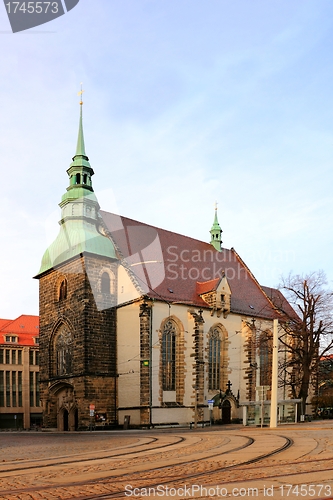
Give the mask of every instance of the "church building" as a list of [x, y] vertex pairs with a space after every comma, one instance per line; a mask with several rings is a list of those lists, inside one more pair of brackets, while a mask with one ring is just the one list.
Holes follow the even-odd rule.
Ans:
[[85, 150], [82, 122], [82, 101], [76, 152], [68, 169], [68, 186], [60, 202], [61, 214], [59, 235], [44, 253], [38, 275], [40, 290], [40, 393], [44, 427], [62, 430], [88, 429], [90, 425], [107, 426], [128, 425], [141, 426], [189, 424], [214, 420], [224, 424], [242, 417], [240, 404], [258, 400], [258, 388], [264, 388], [264, 399], [270, 399], [272, 330], [273, 318], [281, 318], [281, 312], [274, 306], [273, 299], [280, 292], [260, 285], [234, 248], [226, 249], [222, 247], [222, 233], [216, 209], [208, 243], [101, 210], [92, 185], [93, 170]]

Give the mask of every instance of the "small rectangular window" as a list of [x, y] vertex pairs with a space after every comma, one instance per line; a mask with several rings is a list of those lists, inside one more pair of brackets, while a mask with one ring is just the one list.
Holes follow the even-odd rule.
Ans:
[[2, 349], [0, 349], [0, 364], [3, 364], [4, 362], [4, 350]]
[[16, 350], [12, 350], [12, 364], [16, 364]]
[[8, 349], [6, 349], [6, 364], [10, 364], [10, 350]]
[[18, 350], [18, 357], [17, 364], [22, 365], [22, 350]]
[[34, 364], [34, 351], [30, 350], [29, 353], [29, 364], [32, 365]]

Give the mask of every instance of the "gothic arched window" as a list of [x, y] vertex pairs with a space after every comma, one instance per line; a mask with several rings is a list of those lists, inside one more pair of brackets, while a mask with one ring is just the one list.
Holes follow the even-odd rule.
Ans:
[[116, 281], [115, 275], [112, 270], [108, 268], [105, 268], [101, 270], [100, 275], [100, 290], [102, 294], [107, 294], [111, 295], [115, 293], [115, 289]]
[[219, 390], [221, 381], [221, 343], [222, 343], [219, 328], [214, 328], [209, 337], [209, 343], [208, 366], [208, 378], [209, 390]]
[[67, 298], [67, 283], [66, 279], [63, 279], [60, 284], [59, 291], [59, 301], [63, 300]]
[[259, 340], [259, 349], [260, 371], [260, 386], [271, 386], [272, 368], [272, 356], [273, 342], [271, 333], [267, 331], [262, 333]]
[[177, 328], [175, 322], [169, 319], [165, 324], [163, 328], [162, 335], [162, 383], [164, 391], [176, 391], [176, 348]]
[[73, 369], [73, 339], [71, 333], [67, 328], [68, 327], [63, 326], [60, 330], [58, 334], [55, 339], [54, 349], [56, 362], [56, 375], [67, 375], [72, 373]]

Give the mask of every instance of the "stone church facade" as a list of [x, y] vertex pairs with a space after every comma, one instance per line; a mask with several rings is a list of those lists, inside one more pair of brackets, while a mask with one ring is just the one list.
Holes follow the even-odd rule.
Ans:
[[[62, 213], [59, 234], [44, 254], [37, 277], [40, 285], [40, 396], [43, 408], [44, 427], [62, 430], [88, 429], [90, 425], [122, 425], [124, 421], [136, 426], [144, 426], [208, 421], [212, 418], [225, 422], [241, 417], [239, 403], [256, 400], [258, 386], [267, 387], [269, 395], [273, 319], [282, 317], [271, 298], [279, 292], [260, 285], [235, 250], [222, 248], [222, 231], [218, 222], [216, 209], [210, 244], [117, 215], [101, 211], [92, 186], [93, 171], [85, 151], [82, 123], [82, 102], [76, 153], [68, 170], [69, 184], [60, 204]], [[208, 401], [213, 401], [213, 410], [209, 409]]]

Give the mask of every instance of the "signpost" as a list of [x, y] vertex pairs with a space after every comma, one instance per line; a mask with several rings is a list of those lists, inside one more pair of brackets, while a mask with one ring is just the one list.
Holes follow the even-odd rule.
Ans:
[[210, 411], [210, 425], [212, 425], [213, 418], [212, 415], [213, 410], [214, 400], [208, 400], [207, 403], [208, 403], [208, 407]]

